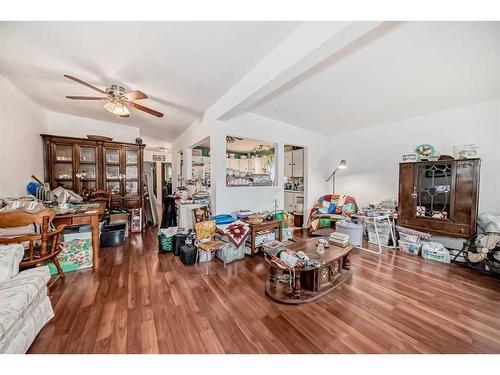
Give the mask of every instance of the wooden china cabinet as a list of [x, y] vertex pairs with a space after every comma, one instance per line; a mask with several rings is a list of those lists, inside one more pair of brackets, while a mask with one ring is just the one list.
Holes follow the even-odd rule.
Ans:
[[480, 159], [468, 159], [466, 160], [450, 160], [404, 163], [400, 163], [399, 177], [398, 224], [413, 229], [438, 235], [462, 238], [468, 238], [476, 234], [476, 223], [478, 208]]
[[45, 176], [45, 181], [49, 183], [52, 189], [60, 186], [72, 190], [85, 197], [95, 190], [107, 190], [112, 192], [112, 207], [137, 208], [143, 207], [143, 152], [145, 145], [105, 141], [98, 141], [80, 138], [57, 136], [42, 134], [44, 142]]

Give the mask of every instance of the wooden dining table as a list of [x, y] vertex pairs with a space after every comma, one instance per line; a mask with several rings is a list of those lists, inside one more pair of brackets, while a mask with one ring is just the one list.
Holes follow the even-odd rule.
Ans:
[[99, 267], [99, 253], [100, 249], [99, 226], [99, 219], [104, 214], [105, 206], [105, 202], [100, 202], [98, 203], [91, 204], [71, 205], [66, 212], [66, 210], [62, 210], [55, 206], [56, 215], [53, 220], [54, 225], [65, 224], [68, 226], [87, 225], [91, 225], [93, 259], [93, 270], [97, 271]]

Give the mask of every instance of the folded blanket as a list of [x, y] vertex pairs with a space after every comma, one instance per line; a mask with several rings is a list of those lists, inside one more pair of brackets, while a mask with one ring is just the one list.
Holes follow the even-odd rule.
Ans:
[[219, 232], [228, 236], [229, 241], [234, 244], [238, 249], [249, 235], [251, 230], [249, 225], [239, 220], [238, 220], [232, 224], [224, 225], [219, 225], [218, 228]]

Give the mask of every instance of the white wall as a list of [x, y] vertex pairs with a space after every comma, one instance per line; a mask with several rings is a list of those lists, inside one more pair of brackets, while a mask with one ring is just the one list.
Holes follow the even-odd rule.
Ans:
[[135, 139], [140, 136], [140, 128], [125, 125], [121, 125], [115, 122], [108, 122], [70, 115], [56, 112], [47, 112], [48, 122], [48, 130], [49, 134], [56, 135], [77, 137], [84, 138], [89, 134], [112, 137], [114, 141], [122, 142], [135, 143]]
[[336, 181], [336, 192], [352, 194], [361, 205], [376, 203], [387, 197], [398, 197], [398, 167], [402, 154], [412, 152], [415, 146], [422, 143], [434, 144], [441, 154], [453, 155], [453, 145], [469, 143], [480, 144], [481, 160], [480, 202], [479, 210], [500, 213], [500, 104], [500, 100], [486, 102], [445, 111], [375, 127], [367, 128], [331, 136], [329, 141], [330, 145], [331, 164], [338, 164], [340, 159], [347, 159], [349, 169], [338, 171]]
[[3, 77], [0, 75], [0, 111], [2, 118], [0, 122], [0, 197], [26, 195], [26, 185], [31, 179], [32, 173], [42, 180], [44, 176], [43, 157], [43, 145], [40, 134], [47, 132], [47, 125], [46, 113], [42, 108]]
[[[310, 207], [319, 196], [328, 192], [328, 185], [325, 181], [329, 174], [331, 168], [327, 148], [326, 137], [300, 128], [251, 113], [245, 113], [229, 121], [205, 120], [194, 124], [172, 143], [174, 155], [179, 151], [184, 151], [184, 176], [189, 176], [191, 172], [191, 153], [188, 148], [210, 135], [212, 175], [212, 192], [215, 196], [213, 201], [216, 213], [230, 213], [242, 209], [261, 210], [272, 209], [274, 198], [279, 200], [279, 208], [283, 208], [284, 198], [283, 182], [284, 176], [284, 144], [291, 144], [306, 147], [305, 158], [306, 183], [305, 190], [305, 207]], [[226, 187], [225, 175], [226, 135], [231, 135], [263, 140], [272, 143], [278, 143], [278, 185], [271, 187]], [[178, 164], [174, 156], [174, 175], [177, 176]]]

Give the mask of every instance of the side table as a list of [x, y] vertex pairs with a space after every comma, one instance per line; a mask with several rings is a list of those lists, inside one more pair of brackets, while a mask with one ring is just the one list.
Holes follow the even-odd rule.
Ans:
[[278, 237], [279, 241], [282, 241], [282, 223], [278, 220], [272, 220], [270, 221], [265, 221], [261, 223], [256, 224], [248, 223], [251, 229], [251, 253], [252, 255], [256, 253], [256, 246], [255, 241], [257, 232], [268, 230], [273, 230], [273, 229], [278, 231]]

